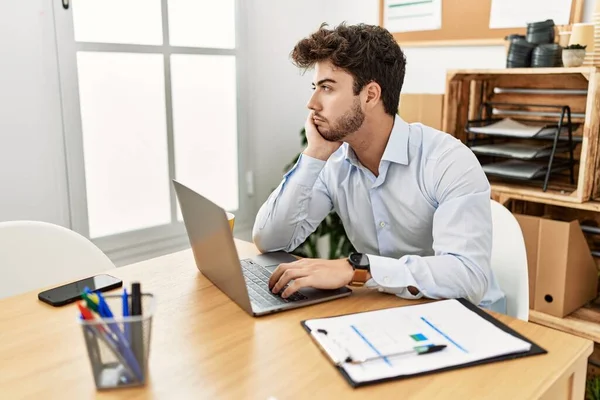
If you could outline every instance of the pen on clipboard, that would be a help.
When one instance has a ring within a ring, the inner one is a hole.
[[[328,334],[327,330],[323,329],[316,329],[315,331],[311,331],[311,334],[321,349],[336,366],[339,366],[345,363],[355,364],[359,364],[370,361],[406,355],[423,355],[435,353],[441,351],[447,347],[446,345],[441,345],[419,346],[399,352],[378,355],[370,357],[359,359],[348,356],[349,352],[345,349],[345,355],[334,354],[333,349],[325,345],[324,341],[319,340],[319,336],[325,338]]]
[[[435,353],[440,351],[446,348],[446,345],[434,345],[430,346],[419,346],[412,349],[407,350],[399,352],[380,355],[359,359],[353,359],[352,357],[348,357],[345,361],[347,363],[356,364],[360,364],[368,361],[377,360],[385,358],[392,358],[398,356],[415,354],[416,355],[423,355]]]

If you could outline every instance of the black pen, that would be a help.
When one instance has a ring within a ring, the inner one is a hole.
[[[400,352],[375,356],[361,359],[354,359],[350,357],[346,358],[345,362],[347,363],[358,364],[363,363],[368,361],[377,360],[384,358],[389,358],[404,355],[414,354],[419,355],[423,355],[438,352],[442,350],[448,346],[444,345],[433,345],[431,346],[419,346],[412,349]]]
[[[132,343],[131,344],[132,349],[137,359],[143,374],[145,378],[145,363],[144,350],[145,346],[144,339],[144,334],[143,319],[138,321],[130,322],[131,326]],[[142,295],[140,282],[133,282],[131,290],[131,316],[136,316],[140,317],[143,315],[142,304]]]

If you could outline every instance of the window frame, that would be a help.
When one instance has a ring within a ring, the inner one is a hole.
[[[72,6],[65,10],[61,2],[55,2],[54,13],[62,108],[63,134],[66,162],[70,228],[88,238],[89,232],[85,171],[85,156],[83,150],[83,139],[76,54],[80,51],[97,52],[121,52],[137,54],[162,54],[164,65],[166,120],[171,223],[92,239],[94,243],[118,265],[122,265],[189,247],[189,243],[184,224],[177,219],[177,199],[170,180],[175,178],[175,166],[171,74],[171,54],[215,55],[234,56],[236,61],[237,95],[236,102],[239,204],[239,210],[229,210],[236,214],[236,231],[246,232],[251,229],[254,210],[250,143],[246,110],[248,79],[246,75],[247,53],[245,16],[247,14],[243,0],[235,0],[235,29],[236,44],[234,49],[169,46],[169,36],[168,0],[161,0],[163,45],[145,45],[79,42],[75,42]]]

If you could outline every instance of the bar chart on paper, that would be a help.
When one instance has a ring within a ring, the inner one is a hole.
[[[352,324],[347,327],[343,327],[337,332],[332,332],[338,340],[338,344],[346,351],[349,358],[355,360],[362,360],[371,358],[375,356],[381,358],[381,361],[391,366],[398,361],[403,354],[396,356],[396,354],[401,353],[420,348],[443,344],[442,341],[434,342],[430,340],[431,335],[423,333],[424,329],[412,323],[410,319],[406,318],[400,318],[382,326],[376,326],[369,324],[362,323]]]
[[[354,382],[362,382],[391,377],[416,374],[469,363],[502,355],[529,351],[531,344],[505,332],[465,307],[456,300],[443,300],[435,303],[388,309],[329,318],[306,321],[306,325],[312,330],[318,329],[326,333],[319,337],[323,342],[325,348],[335,349],[335,353],[345,360],[341,366]],[[419,350],[431,346],[445,346],[443,350],[430,354],[419,355]],[[356,363],[348,362],[352,360],[369,360],[365,362]]]

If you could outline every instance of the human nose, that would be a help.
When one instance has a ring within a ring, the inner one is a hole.
[[[313,111],[317,111],[321,110],[321,106],[319,101],[318,100],[316,91],[314,91],[311,96],[307,104],[307,108]]]

